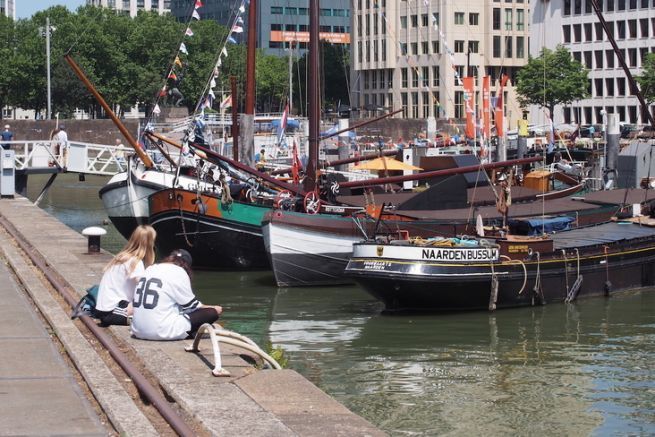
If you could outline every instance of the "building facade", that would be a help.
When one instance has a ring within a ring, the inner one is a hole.
[[[144,10],[147,11],[156,11],[160,14],[162,14],[170,12],[170,6],[171,0],[87,0],[87,4],[97,6],[110,8],[129,15],[133,17],[137,15],[138,11]]]
[[[288,55],[287,49],[291,46],[300,50],[296,54],[302,54],[306,50],[309,39],[309,15],[308,2],[304,0],[259,0],[258,5],[258,14],[257,47],[263,49],[269,54],[283,56]],[[349,50],[350,38],[350,2],[346,0],[333,0],[329,2],[323,1],[319,18],[321,39],[337,44],[343,44],[345,50]],[[234,18],[235,2],[224,0],[203,0],[203,7],[198,9],[201,19],[212,19],[225,26],[230,26]],[[171,0],[171,13],[180,20],[187,19],[194,4],[194,0]],[[247,20],[248,12],[243,15],[245,22],[244,28],[246,32],[236,37],[239,42],[245,41],[248,24]]]
[[[13,20],[17,20],[16,19],[15,0],[0,0],[0,15],[4,15],[13,19]]]
[[[593,8],[590,0],[553,0],[535,2],[531,17],[531,31],[530,54],[537,57],[544,46],[553,50],[559,43],[571,51],[573,57],[589,70],[588,98],[577,101],[568,106],[559,105],[555,108],[553,121],[557,123],[603,124],[607,121],[603,115],[617,113],[620,122],[642,124],[648,123],[636,97],[632,96],[627,78]],[[643,60],[648,52],[655,52],[655,0],[598,0],[604,17],[633,76],[640,75]],[[536,123],[542,123],[544,119],[543,111],[533,108],[530,119]]]
[[[498,0],[473,0],[462,2],[443,0],[355,0],[353,7],[351,58],[352,72],[352,105],[369,110],[385,108],[389,110],[404,109],[403,116],[407,118],[465,118],[464,90],[456,76],[476,76],[476,101],[478,108],[481,101],[481,76],[490,75],[492,99],[498,92],[502,74],[509,76],[505,89],[505,118],[507,124],[514,127],[522,112],[516,101],[513,84],[518,71],[528,60],[528,34],[529,0],[502,1]]]

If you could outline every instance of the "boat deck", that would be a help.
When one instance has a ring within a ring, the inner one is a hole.
[[[655,227],[643,226],[628,222],[609,222],[598,225],[574,229],[557,233],[552,235],[555,249],[570,249],[605,244],[613,243],[636,238],[651,237],[655,237]]]

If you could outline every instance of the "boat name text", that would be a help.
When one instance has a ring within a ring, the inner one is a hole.
[[[427,248],[422,250],[422,259],[441,261],[490,261],[498,259],[498,248],[467,248],[463,249],[439,248]]]

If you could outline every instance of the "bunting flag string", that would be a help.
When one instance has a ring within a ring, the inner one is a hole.
[[[187,27],[185,34],[185,35],[190,37],[194,35],[194,34],[190,27]]]
[[[192,14],[192,18],[198,20],[200,20],[200,16],[197,10],[197,8],[195,9],[194,10]]]
[[[184,42],[182,42],[179,49],[180,52],[186,55],[188,55],[188,51]]]

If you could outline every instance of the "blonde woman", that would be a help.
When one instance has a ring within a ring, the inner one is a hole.
[[[107,265],[104,269],[104,273],[99,286],[98,296],[96,306],[96,313],[103,326],[116,325],[128,325],[128,317],[132,315],[133,309],[131,304],[136,286],[143,275],[145,268],[153,264],[155,259],[154,243],[156,236],[156,231],[150,225],[141,225],[134,230],[126,246]]]

